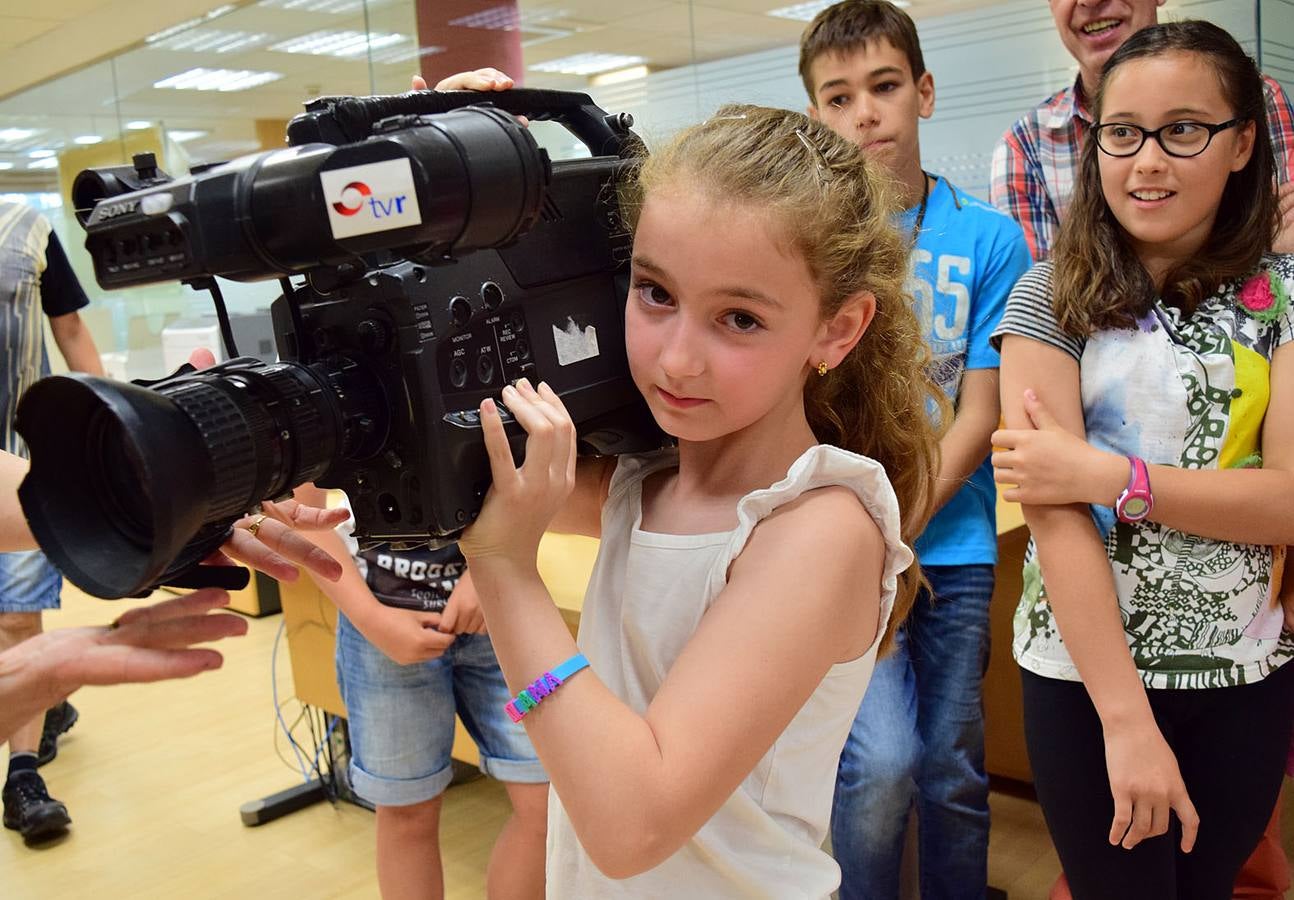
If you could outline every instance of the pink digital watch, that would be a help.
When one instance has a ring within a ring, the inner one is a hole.
[[[1139,457],[1129,456],[1130,476],[1127,486],[1116,500],[1115,511],[1118,519],[1126,523],[1136,523],[1145,520],[1149,515],[1153,507],[1153,496],[1150,484],[1147,464]]]

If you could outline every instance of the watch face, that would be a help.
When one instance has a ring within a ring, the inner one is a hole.
[[[1135,520],[1143,517],[1149,513],[1149,505],[1144,498],[1134,496],[1126,499],[1122,507],[1122,513],[1125,518]]]

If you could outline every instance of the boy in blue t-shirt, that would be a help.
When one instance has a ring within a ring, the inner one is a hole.
[[[840,897],[897,897],[904,835],[913,801],[919,810],[920,887],[924,897],[983,897],[986,889],[989,815],[983,744],[982,683],[989,652],[989,609],[996,558],[995,488],[989,459],[990,437],[999,421],[998,354],[988,343],[1012,286],[1031,263],[1021,230],[1013,220],[921,167],[917,122],[934,112],[934,82],[924,63],[914,23],[903,11],[883,0],[846,0],[820,12],[802,35],[799,70],[810,97],[809,114],[856,144],[891,173],[901,190],[906,210],[897,224],[914,235],[909,289],[932,347],[940,381],[955,405],[956,417],[941,443],[942,459],[935,499],[938,511],[915,546],[932,590],[920,596],[889,657],[879,661],[840,760],[832,825],[833,851],[843,870]]]

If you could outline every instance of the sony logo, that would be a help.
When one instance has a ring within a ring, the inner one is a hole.
[[[139,201],[135,200],[101,204],[96,208],[94,217],[96,221],[106,221],[135,211]]]

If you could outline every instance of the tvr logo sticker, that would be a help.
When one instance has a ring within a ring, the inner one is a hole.
[[[409,160],[403,158],[321,172],[320,179],[332,234],[339,239],[422,224]]]
[[[369,186],[363,182],[356,181],[348,184],[342,189],[342,199],[332,204],[333,209],[338,213],[345,216],[353,216],[363,209],[365,199],[371,197],[372,192]]]

